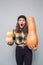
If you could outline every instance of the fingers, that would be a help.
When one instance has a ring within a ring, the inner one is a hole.
[[[38,48],[34,45],[31,45],[29,48],[32,50],[36,50]]]
[[[12,42],[8,42],[9,45],[13,43]]]
[[[12,37],[6,37],[6,43],[10,45],[13,45],[14,43],[14,41]]]

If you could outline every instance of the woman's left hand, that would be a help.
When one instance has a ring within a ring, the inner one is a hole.
[[[32,46],[28,48],[32,50],[37,50],[37,47],[34,45],[30,45]]]

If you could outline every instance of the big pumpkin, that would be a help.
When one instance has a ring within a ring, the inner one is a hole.
[[[36,30],[35,20],[34,17],[31,16],[27,18],[28,30],[28,34],[26,39],[26,43],[27,47],[34,50],[37,49],[38,42],[38,38]]]

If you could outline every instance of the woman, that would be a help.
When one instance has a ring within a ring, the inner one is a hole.
[[[26,43],[25,40],[26,40],[26,37],[28,33],[28,26],[27,26],[27,20],[26,20],[26,17],[24,15],[20,15],[17,20],[17,25],[16,25],[16,33],[18,33],[18,39],[17,39],[17,36],[14,36],[15,38],[12,38],[15,39],[16,38],[16,41],[15,42],[18,45],[16,46],[16,61],[17,61],[17,65],[23,65],[23,61],[24,61],[25,65],[31,65],[32,62],[32,50],[29,49],[29,48],[26,46]],[[23,36],[22,36],[22,32],[23,32]],[[17,40],[19,41],[17,42]],[[16,35],[17,35],[17,34]]]
[[[28,33],[28,26],[27,26],[27,20],[26,20],[26,17],[24,15],[20,15],[17,20],[17,25],[16,25],[16,29],[15,30],[13,30],[13,35],[9,35],[8,37],[9,37],[9,40],[7,39],[8,42],[7,42],[7,44],[12,45],[15,42],[16,45],[16,61],[17,61],[17,65],[23,65],[23,61],[25,65],[31,65],[32,64],[32,50],[30,49],[26,46],[26,38]],[[10,41],[9,41],[10,40]]]

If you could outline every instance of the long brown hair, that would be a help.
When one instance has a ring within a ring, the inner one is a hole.
[[[25,20],[25,24],[23,28],[22,29],[22,30],[27,37],[28,32],[28,28],[27,21],[26,17],[24,15],[20,15],[17,20],[16,29],[16,31],[17,33],[19,28],[20,30],[20,27],[18,23],[18,22],[20,18],[24,18]]]

